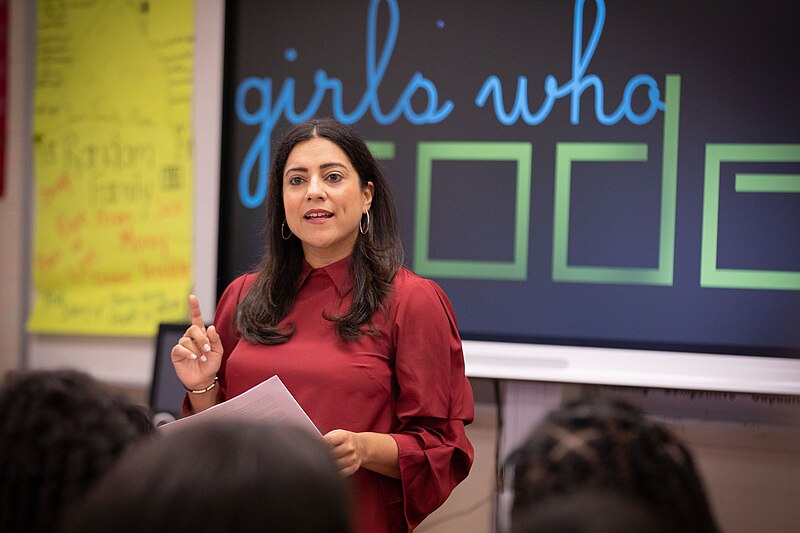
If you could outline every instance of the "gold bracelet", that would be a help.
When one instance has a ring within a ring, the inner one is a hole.
[[[218,379],[217,375],[216,377],[215,375],[214,381],[208,386],[202,389],[200,389],[194,390],[184,386],[187,392],[194,394],[202,394],[207,392],[211,390],[216,387]]]

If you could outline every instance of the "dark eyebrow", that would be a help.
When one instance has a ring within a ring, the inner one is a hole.
[[[323,164],[319,167],[322,169],[326,169],[334,167],[338,167],[346,170],[346,165],[336,162],[331,162]]]
[[[327,162],[329,163],[324,163],[319,167],[324,170],[335,167],[340,168],[346,170],[347,167],[344,164],[336,162]],[[293,167],[284,170],[284,176],[291,172],[308,172],[308,168],[304,167]]]
[[[284,176],[290,173],[291,172],[307,172],[308,170],[307,168],[303,167],[293,167],[284,170]]]

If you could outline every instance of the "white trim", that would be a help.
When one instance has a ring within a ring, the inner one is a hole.
[[[194,72],[194,98],[193,121],[194,143],[194,286],[193,291],[199,298],[204,319],[209,323],[214,317],[216,299],[220,169],[223,61],[225,0],[198,0],[196,4]]]
[[[800,395],[800,359],[656,351],[472,341],[463,341],[467,375],[471,377],[573,383],[720,391]]]

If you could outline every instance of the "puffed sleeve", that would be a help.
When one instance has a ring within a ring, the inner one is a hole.
[[[465,426],[474,419],[474,403],[471,386],[465,375],[463,352],[452,305],[442,289],[435,282],[409,274],[411,282],[396,295],[396,313],[393,338],[396,349],[395,369],[399,390],[396,413],[401,426],[392,435],[398,446],[405,516],[410,531],[445,501],[455,486],[467,476],[473,461],[473,449],[465,433]]]

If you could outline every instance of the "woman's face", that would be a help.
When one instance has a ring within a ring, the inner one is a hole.
[[[287,223],[293,234],[301,240],[306,260],[315,269],[347,257],[352,253],[359,230],[359,224],[363,215],[370,207],[373,195],[373,183],[368,181],[367,186],[362,188],[359,175],[343,150],[326,138],[314,138],[294,146],[285,164],[283,176],[283,199]]]

